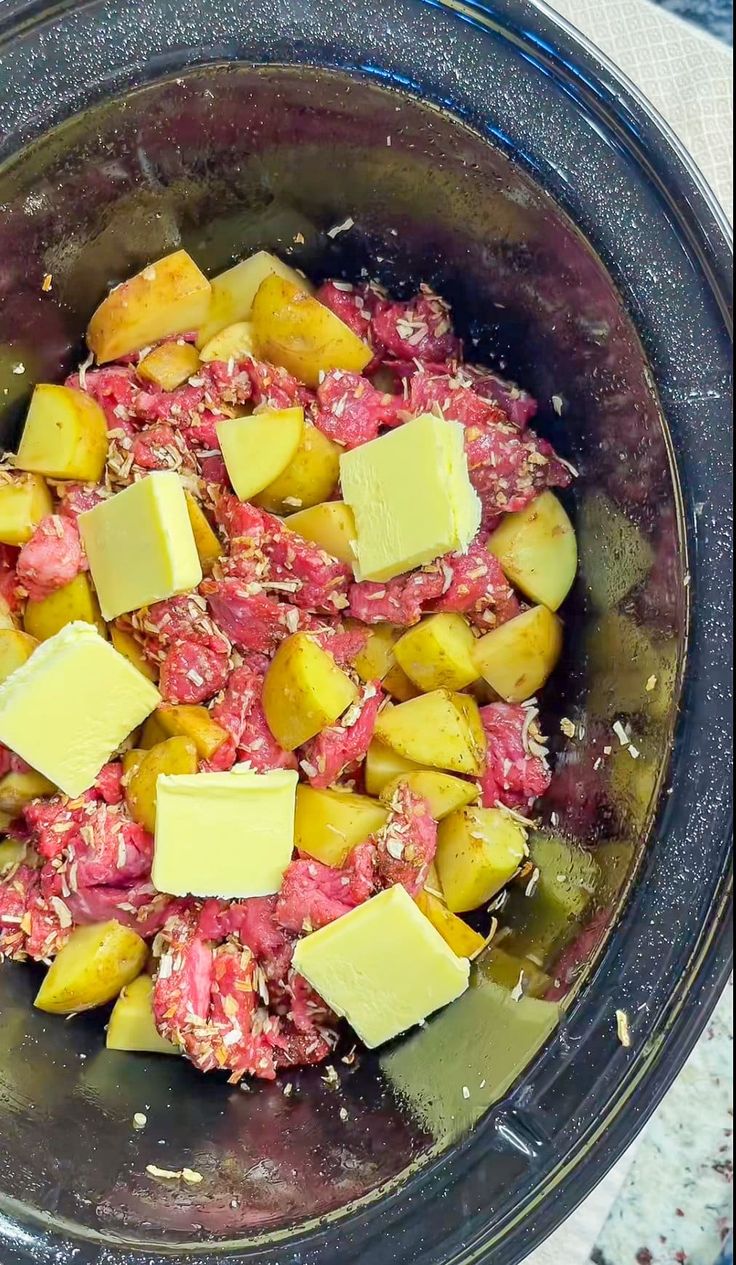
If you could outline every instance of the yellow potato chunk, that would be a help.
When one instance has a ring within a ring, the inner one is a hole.
[[[17,839],[9,839],[0,843],[0,878],[6,877],[9,872],[17,868],[26,859],[27,849],[26,843]],[[2,814],[7,819],[3,828],[7,827],[13,818],[8,814]]]
[[[482,951],[486,944],[486,939],[448,909],[444,903],[426,890],[416,895],[415,900],[420,910],[429,920],[457,956],[472,959]]]
[[[332,501],[314,505],[290,515],[287,526],[303,538],[316,544],[331,556],[350,566],[355,563],[355,525],[353,513],[343,501]]]
[[[562,504],[552,492],[546,491],[522,511],[506,515],[488,542],[488,549],[500,562],[506,576],[527,598],[552,610],[558,610],[570,591],[576,578],[578,559],[577,543],[574,528]]]
[[[367,683],[378,680],[382,683],[384,689],[394,698],[404,701],[417,696],[418,691],[396,660],[394,646],[404,631],[389,624],[376,624],[367,629],[356,621],[349,621],[350,626],[368,633],[365,646],[355,661],[355,668],[362,680]]]
[[[36,474],[16,475],[6,471],[0,473],[0,543],[21,546],[29,540],[42,518],[53,512],[53,500],[44,479]]]
[[[86,573],[80,573],[70,583],[55,591],[44,599],[27,601],[24,615],[24,626],[27,633],[41,641],[49,639],[68,624],[74,621],[81,621],[95,625],[104,636],[105,630],[96,597]]]
[[[246,320],[228,326],[215,335],[201,347],[200,358],[205,363],[216,361],[226,362],[233,361],[239,361],[255,355],[255,348],[252,324]]]
[[[96,483],[101,479],[108,451],[108,431],[105,416],[99,404],[83,392],[65,386],[41,384],[35,387],[15,461],[16,468],[56,479],[71,479]]]
[[[357,698],[358,692],[353,682],[335,663],[334,659],[306,633],[296,633],[283,642],[274,656],[265,678],[263,690],[263,705],[267,723],[278,743],[286,750],[293,750],[336,721]]]
[[[142,349],[147,346],[200,327],[206,318],[210,303],[211,289],[209,282],[185,250],[180,250],[157,261],[112,291],[96,310],[87,328],[87,342],[98,363],[108,362]]]
[[[147,719],[144,723],[138,744],[138,747],[142,750],[149,750],[153,747],[162,742],[172,735],[166,732],[163,727],[158,718],[158,709],[156,709]]]
[[[137,933],[115,921],[76,928],[52,964],[35,999],[36,1008],[52,1014],[71,1014],[101,1006],[114,999],[122,989],[140,974],[148,955],[148,946]]]
[[[298,510],[311,507],[328,499],[336,489],[339,478],[339,460],[341,449],[312,424],[305,424],[300,444],[294,457],[283,472],[263,491],[254,497],[255,504],[271,513],[286,515]]]
[[[486,748],[486,739],[478,707],[474,700],[466,695],[442,689],[434,691],[385,710],[379,715],[375,731],[376,738],[400,754],[423,765],[478,777],[483,771]]]
[[[24,632],[14,629],[0,629],[0,684],[4,681],[19,667],[26,662],[38,644],[35,638]]]
[[[226,467],[234,489],[240,500],[247,501],[271,485],[293,460],[301,443],[304,427],[304,410],[298,407],[281,410],[270,410],[247,417],[232,418],[217,423],[216,430]]]
[[[369,745],[364,768],[365,785],[368,794],[373,796],[380,795],[387,784],[401,776],[420,770],[421,765],[400,755],[389,747],[375,739]]]
[[[17,816],[30,801],[41,796],[54,795],[58,788],[41,774],[34,770],[29,770],[24,772],[9,772],[0,779],[0,810],[9,813],[13,817]]]
[[[124,752],[122,756],[122,761],[123,775],[125,780],[124,784],[127,785],[147,755],[147,750],[133,748]]]
[[[145,677],[154,683],[158,681],[158,672],[155,666],[148,661],[144,655],[140,645],[133,635],[111,623],[109,630],[112,643],[115,649],[131,662]]]
[[[7,599],[0,595],[0,630],[11,630],[18,627],[18,622],[12,611]]]
[[[404,634],[396,643],[394,650],[397,661],[411,681],[424,693],[441,688],[460,690],[469,685],[478,677],[478,671],[472,658],[476,640],[468,622],[458,613],[441,613],[429,617]]]
[[[208,314],[198,333],[198,347],[203,348],[220,332],[236,323],[248,322],[252,312],[254,299],[261,285],[268,277],[277,276],[305,293],[312,293],[312,286],[302,275],[275,256],[265,251],[260,251],[212,279],[211,298]]]
[[[160,1035],[156,1027],[152,1007],[153,979],[143,973],[124,987],[111,1013],[106,1036],[106,1048],[112,1050],[176,1055],[180,1053],[177,1047]]]
[[[199,757],[204,760],[209,760],[228,738],[228,732],[214,720],[206,707],[199,705],[184,705],[162,704],[152,715],[151,719],[159,725],[165,737],[186,737],[194,743]]]
[[[343,866],[351,851],[383,827],[388,819],[388,811],[385,805],[368,796],[351,792],[315,789],[301,783],[296,792],[295,846],[324,864],[337,867]]]
[[[562,624],[558,617],[544,606],[536,606],[488,633],[475,643],[474,656],[478,671],[499,696],[509,703],[520,703],[532,697],[543,687],[557,664],[563,648]]]
[[[471,912],[494,898],[513,878],[528,853],[526,830],[502,809],[464,808],[450,815],[439,826],[436,865],[448,909],[455,913]]]
[[[451,813],[471,803],[478,798],[478,788],[477,784],[438,770],[423,770],[419,769],[400,774],[389,780],[381,789],[380,799],[389,805],[400,785],[405,784],[416,794],[422,796],[429,804],[431,816],[438,822]]]
[[[185,500],[189,518],[202,571],[205,576],[210,574],[215,563],[223,553],[223,547],[199,503],[189,491],[185,490]]]
[[[183,737],[172,737],[154,746],[146,753],[145,757],[130,770],[130,776],[126,779],[125,798],[130,816],[150,833],[154,833],[156,818],[157,784],[158,777],[163,774],[192,774],[197,772],[198,758],[196,746],[191,739]]]
[[[314,389],[318,386],[321,373],[337,369],[362,373],[373,357],[373,351],[329,309],[291,282],[272,274],[261,284],[254,299],[251,318],[259,357],[286,369],[301,381]]]
[[[155,348],[142,359],[137,368],[138,377],[155,385],[165,391],[174,391],[195,375],[200,365],[200,357],[195,347],[186,342],[166,342]]]

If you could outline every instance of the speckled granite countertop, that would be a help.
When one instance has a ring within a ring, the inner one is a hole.
[[[698,23],[716,37],[731,42],[733,37],[733,0],[654,0],[671,12]]]

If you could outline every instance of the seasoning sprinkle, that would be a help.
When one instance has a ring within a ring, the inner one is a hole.
[[[616,1012],[616,1017],[618,1038],[621,1044],[626,1048],[631,1048],[632,1042],[628,1015],[626,1011],[619,1008]]]

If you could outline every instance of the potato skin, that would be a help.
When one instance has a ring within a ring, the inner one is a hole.
[[[304,428],[304,411],[301,407],[281,410],[270,410],[247,417],[236,417],[217,422],[216,431],[231,483],[240,501],[249,500],[269,486],[285,471],[295,458],[302,440]]]
[[[219,539],[196,498],[186,489],[185,498],[189,519],[202,569],[203,575],[208,576],[223,552],[223,547]]]
[[[433,925],[457,956],[472,959],[482,951],[486,944],[486,940],[447,908],[445,904],[430,892],[422,891],[415,898],[418,907]]]
[[[510,703],[520,703],[534,696],[546,683],[558,662],[563,649],[563,635],[561,620],[544,606],[536,606],[488,633],[475,643],[474,658],[479,673],[501,698]]]
[[[11,477],[5,482],[0,481],[0,543],[16,546],[22,546],[30,539],[42,518],[53,512],[53,501],[49,490],[42,476],[32,473],[25,473],[20,477]]]
[[[166,342],[155,348],[145,356],[138,366],[137,373],[139,377],[159,387],[165,391],[172,391],[185,383],[191,377],[195,375],[200,366],[200,357],[195,347],[185,342]]]
[[[441,688],[460,690],[471,684],[479,675],[473,659],[475,638],[468,622],[462,615],[454,613],[440,613],[423,620],[403,635],[396,643],[394,650],[397,661],[408,677],[423,693]]]
[[[388,783],[411,772],[421,770],[423,766],[402,756],[375,738],[371,743],[367,752],[364,773],[366,791],[373,796],[380,795]]]
[[[134,931],[114,921],[76,928],[50,967],[35,1000],[36,1008],[51,1014],[70,1014],[98,1007],[114,999],[122,989],[140,974],[148,955],[148,948],[144,940]]]
[[[138,642],[133,635],[118,627],[114,624],[110,624],[109,629],[111,641],[115,649],[127,659],[139,672],[154,683],[158,682],[158,671],[145,657]]]
[[[288,280],[272,274],[264,280],[255,295],[251,316],[258,357],[281,366],[314,390],[319,384],[321,373],[336,369],[362,373],[373,357],[373,351],[329,309]]]
[[[248,321],[251,316],[255,297],[262,283],[270,276],[275,274],[306,293],[312,293],[313,287],[308,280],[277,257],[265,251],[260,251],[212,278],[210,306],[205,320],[198,332],[197,346],[203,350],[222,332]],[[248,355],[254,351],[252,345]]]
[[[271,513],[284,516],[326,501],[335,491],[339,478],[339,460],[341,449],[311,424],[305,424],[300,444],[293,459],[276,479],[253,498],[255,504]]]
[[[47,640],[72,621],[82,621],[95,625],[102,635],[106,635],[106,626],[102,618],[96,597],[87,574],[81,572],[68,584],[40,600],[29,600],[26,604],[23,621],[25,630],[39,641]]]
[[[333,557],[349,566],[353,566],[357,556],[353,547],[356,539],[356,528],[352,511],[343,501],[332,501],[319,503],[291,514],[288,521],[288,527],[303,538],[316,544]]]
[[[161,704],[152,715],[160,727],[164,736],[173,737],[181,736],[189,739],[194,743],[198,756],[202,759],[209,760],[229,736],[226,730],[215,721],[206,707],[199,705],[179,704]]]
[[[101,407],[89,396],[80,391],[60,385],[40,384],[35,387],[15,461],[16,468],[56,479],[71,479],[95,483],[102,478],[109,445],[107,423]]]
[[[125,790],[125,801],[132,818],[152,834],[155,830],[156,814],[156,785],[160,774],[196,774],[198,762],[196,746],[191,739],[183,737],[173,737],[153,746],[130,773]]]
[[[107,1049],[129,1052],[159,1053],[169,1055],[177,1055],[181,1052],[174,1045],[159,1034],[155,1024],[152,1007],[153,980],[148,974],[142,974],[123,988],[112,1011],[107,1029],[106,1040]]]
[[[487,743],[477,703],[467,695],[440,689],[384,710],[378,717],[375,737],[401,755],[422,765],[478,777],[483,771]]]
[[[0,629],[0,683],[4,682],[15,670],[27,661],[39,643],[37,639],[27,633],[14,628]]]
[[[367,683],[378,680],[382,683],[384,690],[394,698],[402,702],[415,697],[419,692],[396,659],[394,647],[404,631],[391,624],[377,624],[367,628],[358,621],[349,621],[349,626],[367,634],[365,646],[355,661],[355,668],[361,679]]]
[[[0,779],[0,811],[10,813],[12,817],[17,816],[26,804],[37,797],[52,795],[57,792],[57,787],[40,773],[34,770],[28,770],[24,772],[9,772]]]
[[[387,782],[380,791],[380,799],[389,805],[398,788],[403,784],[409,786],[414,793],[424,798],[429,805],[431,816],[438,822],[453,812],[471,803],[478,798],[479,790],[477,784],[438,770],[417,770],[399,774]]]
[[[281,747],[288,751],[294,750],[337,720],[358,697],[358,689],[347,675],[339,669],[330,655],[305,633],[296,633],[285,640],[277,650],[266,674],[263,690],[263,706],[269,728]]]
[[[206,319],[210,304],[211,290],[209,282],[185,250],[179,250],[159,260],[113,290],[102,302],[93,315],[87,330],[87,342],[98,363],[113,361],[158,342],[199,328]]]
[[[227,362],[231,360],[239,361],[255,354],[255,345],[252,324],[248,321],[240,321],[226,327],[216,334],[201,347],[200,356],[202,363],[208,363],[214,361]]]
[[[526,830],[508,814],[499,809],[464,808],[450,815],[439,825],[436,861],[438,873],[448,908],[455,913],[469,912],[492,900],[513,878],[528,853]]]
[[[572,587],[577,573],[578,554],[575,530],[562,504],[552,492],[545,491],[521,512],[506,515],[488,541],[488,549],[499,561],[507,577],[527,598],[552,610],[559,609]]]

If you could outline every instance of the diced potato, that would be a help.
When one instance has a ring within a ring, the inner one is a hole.
[[[18,622],[6,598],[0,595],[0,630],[12,630],[18,628]]]
[[[428,919],[457,956],[472,959],[482,951],[486,944],[485,939],[448,909],[444,903],[430,893],[423,891],[416,896],[415,900],[420,910]]]
[[[204,760],[209,760],[228,738],[228,732],[214,720],[206,707],[197,705],[181,705],[163,704],[152,714],[166,737],[182,736],[191,740],[195,746],[199,757]]]
[[[136,638],[131,634],[114,624],[110,624],[109,628],[111,640],[115,649],[126,658],[148,679],[154,682],[158,681],[158,672],[155,666],[147,660]]]
[[[0,878],[4,878],[10,871],[16,868],[24,861],[27,851],[27,844],[21,840],[13,838],[0,842]],[[8,813],[8,826],[12,818]]]
[[[152,1006],[153,980],[148,974],[142,974],[124,987],[111,1013],[106,1036],[106,1047],[111,1050],[177,1055],[181,1052],[174,1045],[159,1034],[155,1024]]]
[[[562,504],[552,492],[546,491],[520,512],[507,514],[500,525],[488,540],[488,549],[499,560],[506,576],[527,598],[552,610],[558,610],[574,584],[578,562],[577,542],[573,526]]]
[[[200,355],[191,343],[170,341],[162,344],[151,351],[142,359],[137,368],[138,377],[155,385],[165,391],[174,391],[196,374],[200,366]]]
[[[388,819],[388,810],[384,805],[366,795],[349,792],[315,789],[300,783],[296,793],[295,846],[324,864],[341,867],[353,849],[383,827]]]
[[[185,490],[186,505],[198,555],[205,576],[210,574],[215,563],[223,553],[223,546],[207,518],[200,504],[190,492]]]
[[[393,697],[402,702],[417,696],[418,691],[396,660],[394,646],[404,631],[389,624],[377,624],[368,628],[356,621],[349,621],[349,626],[368,633],[365,646],[355,661],[355,668],[362,680],[368,683],[373,681],[380,680],[385,690]]]
[[[488,633],[475,643],[474,656],[478,671],[497,693],[509,703],[520,703],[534,696],[544,685],[555,668],[563,648],[562,624],[558,617],[544,606],[536,606]]]
[[[132,769],[125,790],[125,800],[132,818],[150,832],[154,834],[156,817],[157,783],[159,775],[190,774],[196,773],[198,762],[196,745],[189,738],[175,737],[165,740],[150,749],[143,760]]]
[[[0,543],[16,546],[21,546],[29,540],[42,518],[53,512],[53,500],[44,479],[36,474],[11,475],[4,471],[0,478],[0,539]]]
[[[603,612],[614,609],[636,587],[648,576],[654,564],[654,554],[651,544],[638,525],[629,519],[611,499],[601,491],[591,491],[584,496],[579,515],[581,570],[584,582],[594,607]]]
[[[404,634],[396,643],[394,650],[397,661],[411,681],[424,693],[441,688],[460,690],[469,685],[477,678],[478,672],[472,657],[476,640],[468,622],[458,613],[440,613],[423,620]]]
[[[551,966],[565,947],[575,936],[592,903],[600,877],[600,871],[594,856],[563,839],[539,833],[530,838],[530,860],[541,873],[533,896],[527,897],[524,890],[513,892],[503,917],[512,931],[508,941],[509,951],[519,956],[530,956],[544,967]]]
[[[247,417],[228,419],[217,423],[216,430],[230,480],[239,499],[247,501],[270,486],[286,469],[294,459],[301,443],[304,427],[304,412],[301,407],[281,410],[270,410]]]
[[[303,538],[316,544],[331,556],[350,566],[355,563],[356,555],[354,548],[356,533],[354,517],[351,508],[341,501],[324,502],[296,512],[289,517],[288,527]]]
[[[420,770],[421,765],[400,755],[389,747],[375,739],[369,745],[364,768],[365,785],[369,795],[380,795],[387,784],[398,777]]]
[[[211,295],[210,283],[185,250],[180,250],[157,261],[112,291],[96,310],[87,328],[87,342],[98,363],[112,361],[165,339],[200,328],[207,316]]]
[[[406,785],[415,793],[425,798],[429,804],[431,815],[438,822],[453,812],[477,800],[479,792],[477,784],[438,770],[419,770],[398,774],[385,784],[380,793],[380,799],[389,805],[399,786]]]
[[[486,739],[477,703],[468,696],[446,690],[437,690],[383,711],[379,715],[375,731],[376,738],[400,754],[423,765],[479,777],[483,770],[486,748]]]
[[[293,459],[282,473],[272,483],[253,499],[258,506],[274,514],[286,515],[301,509],[309,508],[328,499],[334,492],[339,480],[339,462],[341,449],[314,426],[305,424],[300,445]]]
[[[609,611],[586,628],[585,643],[590,687],[587,706],[593,716],[611,721],[624,715],[644,715],[658,721],[665,720],[672,709],[677,690],[678,674],[678,642],[672,637],[655,638],[629,615],[618,611]]]
[[[358,692],[353,682],[335,663],[334,659],[306,633],[296,633],[283,642],[274,656],[265,678],[263,690],[263,705],[269,729],[284,750],[293,750],[318,734],[323,728],[334,723],[357,698]]]
[[[6,680],[15,670],[27,661],[39,643],[35,638],[24,632],[14,629],[0,629],[0,684]]]
[[[34,770],[29,770],[25,772],[9,772],[0,779],[0,810],[10,813],[13,817],[17,816],[30,801],[38,797],[52,795],[57,792],[57,787],[41,774]]]
[[[521,985],[522,995],[536,998],[543,998],[552,985],[552,979],[531,959],[525,956],[520,957],[510,953],[499,947],[493,946],[484,963],[484,972],[487,977],[511,993]]]
[[[57,590],[44,599],[27,601],[24,615],[24,626],[26,631],[40,641],[48,640],[70,622],[82,621],[95,625],[104,636],[106,627],[102,619],[98,603],[87,574],[81,573],[68,584]]]
[[[122,762],[123,774],[125,781],[125,785],[127,785],[146,757],[147,753],[146,749],[131,748],[124,752],[122,756]]]
[[[501,809],[465,808],[450,815],[439,826],[436,862],[442,888],[449,909],[456,913],[472,911],[492,900],[513,878],[528,853],[526,831],[517,821]]]
[[[138,743],[138,747],[143,750],[149,750],[158,744],[166,740],[171,735],[165,731],[158,718],[158,709],[148,717],[143,726]]]
[[[337,369],[361,373],[373,358],[373,350],[329,309],[288,280],[272,275],[261,284],[253,302],[252,321],[258,354],[263,359],[285,368],[302,382],[314,389],[318,386],[321,373]]]
[[[52,964],[41,986],[34,1003],[37,1008],[48,1013],[69,1014],[87,1010],[103,1005],[115,998],[123,988],[140,974],[148,955],[147,944],[137,933],[115,921],[76,928]]]
[[[233,361],[239,361],[255,355],[255,348],[252,324],[245,320],[228,326],[218,333],[202,346],[200,354],[201,360],[206,363],[214,361],[228,362]]]
[[[71,479],[97,483],[102,476],[108,451],[108,431],[105,415],[98,403],[85,393],[60,385],[39,384],[35,387],[15,461],[16,468],[55,479]]]
[[[198,347],[203,348],[221,331],[237,322],[245,322],[250,318],[255,297],[262,283],[270,276],[276,276],[308,294],[312,292],[312,286],[304,277],[275,256],[265,251],[260,251],[212,279],[210,309],[198,333]]]

